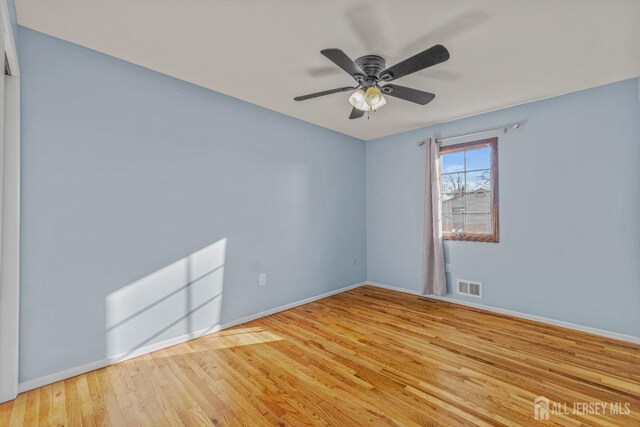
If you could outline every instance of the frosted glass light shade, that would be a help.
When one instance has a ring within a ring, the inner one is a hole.
[[[351,105],[355,108],[360,110],[365,111],[369,110],[369,106],[366,104],[365,99],[365,94],[364,90],[360,89],[358,89],[350,96],[349,101]]]
[[[382,95],[380,91],[377,87],[373,86],[372,86],[367,89],[365,96],[365,101],[369,106],[373,108],[374,105],[378,105],[382,99]]]
[[[379,102],[374,105],[372,105],[370,106],[371,110],[375,111],[376,110],[383,106],[387,103],[386,99],[381,94]]]

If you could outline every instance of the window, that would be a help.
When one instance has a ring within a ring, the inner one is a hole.
[[[439,151],[440,155],[441,185],[441,204],[443,239],[448,240],[460,240],[484,242],[498,242],[498,167],[497,138],[483,140],[441,147]]]

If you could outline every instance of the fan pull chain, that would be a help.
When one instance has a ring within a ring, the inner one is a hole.
[[[370,113],[372,110],[370,106],[369,109],[367,111],[367,118],[369,121],[370,117]],[[373,110],[374,114],[377,110]]]

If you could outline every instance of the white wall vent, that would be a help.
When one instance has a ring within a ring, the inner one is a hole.
[[[457,293],[459,294],[476,297],[477,298],[482,298],[482,283],[468,280],[464,279],[457,279]]]

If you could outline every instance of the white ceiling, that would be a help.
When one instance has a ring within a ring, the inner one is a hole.
[[[626,79],[640,75],[640,0],[426,0],[344,1],[262,0],[16,0],[19,24],[330,129],[366,140],[518,104]],[[389,97],[389,103],[369,119],[349,120],[348,92],[294,103],[294,96],[353,84],[353,80],[319,53],[322,48],[340,48],[353,58],[372,53],[385,56],[388,66],[440,42],[452,53],[450,61],[396,81],[400,84],[436,93],[436,100],[424,107]]]

